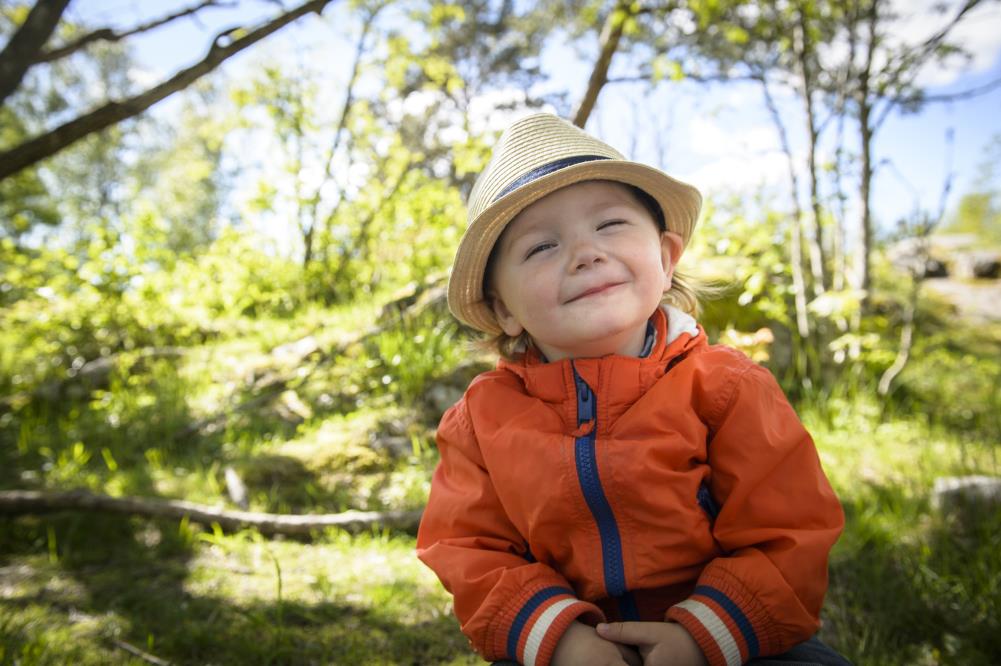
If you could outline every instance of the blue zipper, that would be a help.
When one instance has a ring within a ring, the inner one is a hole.
[[[608,595],[618,601],[622,618],[628,621],[639,619],[635,601],[626,588],[621,538],[615,518],[602,486],[597,468],[595,443],[597,428],[595,396],[591,389],[573,368],[577,402],[577,427],[595,421],[589,433],[575,439],[575,457],[578,479],[587,504],[597,524],[601,541],[605,589]]]

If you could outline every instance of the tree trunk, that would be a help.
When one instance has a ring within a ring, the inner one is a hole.
[[[803,215],[798,196],[799,187],[793,155],[789,143],[785,126],[772,97],[765,76],[761,74],[759,80],[761,84],[767,107],[780,138],[780,144],[786,157],[790,187],[790,195],[793,208],[790,255],[790,265],[792,275],[797,331],[802,341],[808,340],[810,333],[808,314],[806,304],[806,288],[803,271],[802,234],[802,221]]]
[[[24,23],[18,28],[0,54],[0,104],[19,87],[29,67],[35,62],[36,58],[55,29],[70,0],[39,0],[29,12]]]
[[[877,26],[879,19],[879,0],[873,0],[867,12],[868,38],[865,66],[859,76],[859,88],[856,98],[862,159],[860,181],[860,202],[859,249],[856,259],[856,288],[863,290],[862,301],[863,309],[867,309],[869,300],[872,242],[871,201],[871,186],[873,173],[872,158],[872,140],[873,134],[871,122],[872,102],[870,90],[873,62],[877,45]]]
[[[61,511],[76,511],[114,513],[155,518],[186,519],[205,525],[218,524],[221,528],[231,531],[247,528],[254,528],[267,535],[309,536],[314,531],[336,528],[358,533],[377,524],[392,528],[411,531],[416,529],[422,514],[421,510],[376,512],[350,511],[337,514],[287,515],[230,510],[179,500],[157,499],[134,497],[114,497],[82,491],[46,492],[19,490],[0,491],[0,515],[40,514]]]
[[[869,124],[870,109],[867,100],[860,103],[860,110],[859,115],[862,155],[860,194],[860,252],[857,258],[858,264],[858,287],[863,290],[863,302],[867,304],[869,299],[872,243],[873,238],[871,215],[871,185],[873,172],[872,163],[872,133]]]
[[[826,262],[819,196],[816,159],[816,147],[819,140],[813,99],[814,85],[810,55],[813,48],[808,36],[805,14],[799,13],[799,24],[795,30],[796,36],[797,61],[799,66],[801,92],[808,135],[807,154],[807,172],[809,180],[811,221],[812,233],[808,239],[810,263],[814,295],[821,295],[829,286],[826,276]]]

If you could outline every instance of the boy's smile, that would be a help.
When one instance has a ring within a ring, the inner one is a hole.
[[[658,306],[665,291],[670,287],[674,267],[684,247],[680,236],[671,232],[660,232],[650,213],[624,184],[605,181],[583,181],[555,191],[525,208],[507,227],[498,240],[488,271],[489,295],[496,318],[507,336],[514,337],[526,331],[548,360],[621,354],[638,355],[643,347],[647,321]]]

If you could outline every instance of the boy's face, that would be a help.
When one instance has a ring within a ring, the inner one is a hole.
[[[595,357],[611,354],[639,355],[643,347],[647,322],[670,286],[675,264],[683,251],[683,241],[677,233],[659,231],[652,216],[625,185],[604,181],[584,181],[558,190],[531,204],[511,221],[497,242],[490,279],[493,310],[503,331],[512,338],[526,331],[550,362],[564,358]]]

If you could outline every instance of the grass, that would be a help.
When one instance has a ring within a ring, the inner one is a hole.
[[[878,421],[878,406],[859,402],[834,406],[839,415],[833,423],[808,412],[803,415],[813,431],[825,467],[844,505],[847,529],[831,554],[831,584],[825,609],[825,626],[821,634],[858,664],[995,664],[1001,656],[1001,553],[1001,509],[970,506],[957,513],[943,513],[933,508],[931,497],[936,477],[978,474],[1001,476],[995,445],[927,426],[925,419]]]
[[[307,312],[302,321],[244,323],[230,336],[191,349],[178,361],[162,359],[125,367],[85,400],[34,401],[17,411],[0,414],[0,488],[89,488],[110,493],[182,498],[211,504],[226,503],[223,469],[233,467],[248,485],[251,510],[305,512],[418,507],[423,503],[436,457],[431,438],[440,410],[428,398],[430,383],[467,381],[470,368],[456,368],[465,357],[454,331],[430,315],[314,362],[307,378],[269,352],[301,330],[312,330],[321,351],[338,347],[339,331],[358,329],[372,322],[375,309]],[[0,664],[143,664],[121,646],[127,644],[176,664],[479,664],[451,615],[449,595],[413,555],[413,535],[377,532],[354,536],[331,530],[305,541],[262,538],[253,532],[226,534],[182,522],[67,513],[0,521]],[[939,338],[927,337],[901,381],[892,410],[871,400],[864,386],[805,400],[798,406],[846,510],[847,529],[833,551],[822,638],[858,664],[1001,664],[1001,511],[976,509],[943,514],[932,507],[931,492],[937,476],[1001,473],[998,458],[997,330]],[[254,383],[291,372],[293,378],[270,400],[235,414],[216,428],[183,435],[190,424],[254,396]],[[934,414],[922,413],[938,390],[946,404]]]
[[[56,521],[58,557],[25,553],[4,566],[3,606],[0,612],[0,662],[27,664],[107,664],[132,663],[132,657],[114,642],[120,640],[175,663],[278,664],[332,663],[475,663],[449,614],[447,595],[413,556],[413,539],[376,534],[354,537],[338,534],[324,535],[311,544],[263,540],[250,532],[223,536],[195,530],[193,539],[179,533],[177,524],[71,519]],[[30,541],[45,540],[46,523],[22,520],[17,534]]]

